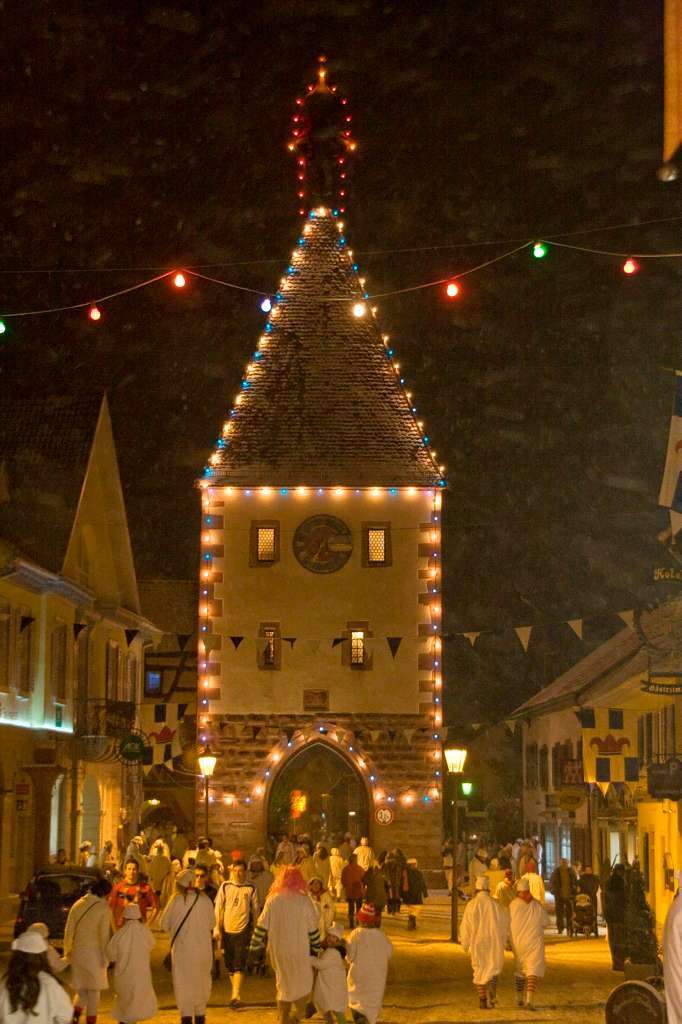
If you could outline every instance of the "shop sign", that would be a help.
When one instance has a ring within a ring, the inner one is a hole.
[[[558,794],[558,805],[563,811],[570,812],[576,811],[585,801],[586,794],[584,789],[575,787],[577,788],[568,788],[560,790]]]
[[[676,759],[671,759],[664,763],[654,763],[648,765],[647,774],[648,789],[649,795],[656,799],[668,799],[677,801],[682,798],[682,762]]]
[[[377,823],[381,825],[387,826],[393,823],[395,816],[392,808],[386,807],[378,807],[375,811],[374,816]]]
[[[129,764],[140,763],[145,759],[147,747],[147,743],[142,735],[134,733],[130,733],[122,738],[119,743],[118,752],[120,760]]]

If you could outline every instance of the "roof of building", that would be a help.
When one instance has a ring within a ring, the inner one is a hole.
[[[3,397],[0,403],[0,536],[14,545],[20,553],[53,572],[60,574],[74,521],[103,400],[103,393],[83,390],[65,394],[38,394],[28,391]]]
[[[198,581],[191,580],[143,579],[138,581],[141,610],[143,614],[167,634],[193,634],[197,627],[198,605]]]
[[[581,697],[588,687],[607,682],[615,686],[639,668],[638,656],[644,645],[642,638],[633,629],[626,627],[610,638],[519,707],[509,716],[510,720],[541,714],[551,708],[586,703]]]
[[[260,485],[433,486],[441,477],[368,302],[363,316],[354,316],[353,305],[363,300],[363,290],[336,217],[327,210],[308,219],[260,341],[210,463],[207,478],[215,484]]]

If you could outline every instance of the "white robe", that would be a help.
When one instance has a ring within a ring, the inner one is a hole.
[[[540,874],[536,872],[527,872],[523,877],[529,882],[529,889],[534,899],[538,901],[543,905],[545,901],[545,891],[544,882]]]
[[[509,906],[510,919],[511,941],[516,960],[516,974],[541,978],[545,975],[545,953],[544,930],[550,920],[545,909],[535,898],[528,902],[518,897]]]
[[[309,933],[317,933],[319,924],[318,911],[307,894],[282,892],[270,896],[258,920],[258,925],[267,931],[270,959],[276,975],[276,997],[278,1001],[293,1002],[307,996],[312,992],[314,980],[310,956],[310,946]]]
[[[347,959],[350,965],[348,977],[348,1003],[351,1008],[367,1017],[369,1024],[376,1024],[382,1006],[389,962],[393,951],[392,944],[379,928],[368,928],[358,927],[351,934],[347,948]]]
[[[328,928],[334,923],[335,909],[335,902],[333,896],[326,891],[320,894],[319,900],[311,895],[311,899],[318,914],[319,922],[320,939],[324,940],[326,936]]]
[[[346,863],[341,855],[330,855],[329,861],[330,867],[331,888],[334,895],[340,900],[343,896],[343,889],[341,881],[341,874]]]
[[[363,870],[367,871],[374,861],[374,850],[368,845],[360,844],[355,848],[356,862]]]
[[[29,1014],[19,1007],[12,1014],[11,1007],[5,979],[0,982],[0,1021],[4,1024],[70,1024],[73,1017],[73,1005],[67,993],[57,980],[50,975],[41,971],[38,976],[40,981],[40,992],[35,1006]]]
[[[168,905],[159,924],[171,937],[175,934],[188,910],[192,908],[171,949],[173,990],[181,1017],[204,1016],[212,985],[213,950],[212,935],[215,922],[215,914],[212,902],[206,894],[200,893],[195,906],[195,896],[191,892],[187,897],[177,894]]]
[[[474,985],[484,985],[501,973],[504,963],[504,951],[509,931],[509,917],[503,909],[487,892],[478,892],[476,896],[466,904],[460,928],[460,939],[463,951],[470,955],[473,974]]]
[[[318,957],[310,957],[315,973],[315,980],[313,992],[313,1000],[321,1013],[333,1012],[345,1014],[348,1000],[347,991],[346,972],[343,958],[338,949],[329,947]]]
[[[73,904],[69,912],[65,928],[64,941],[64,952],[71,965],[71,985],[77,991],[108,989],[107,966],[109,961],[107,957],[107,947],[111,934],[111,914],[106,900],[89,892]]]
[[[114,979],[114,988],[116,992],[116,1001],[110,1013],[114,1019],[129,1024],[154,1017],[157,1011],[157,999],[153,988],[150,964],[150,953],[155,943],[154,938],[147,926],[138,920],[130,919],[124,921],[123,925],[113,936],[107,946],[107,960],[115,962]]]
[[[682,1024],[682,898],[678,895],[671,905],[667,914],[663,931],[663,963],[665,986],[665,994],[668,1024]]]

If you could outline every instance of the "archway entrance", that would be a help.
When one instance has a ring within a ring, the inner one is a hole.
[[[369,817],[366,790],[360,777],[351,765],[331,748],[324,743],[314,743],[292,756],[278,775],[271,789],[268,808],[268,833],[277,835],[283,832],[310,835],[313,840],[329,843],[348,831],[356,837],[368,834]]]

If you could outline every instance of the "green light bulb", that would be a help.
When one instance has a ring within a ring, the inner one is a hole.
[[[533,247],[533,255],[536,259],[540,259],[545,257],[548,251],[548,247],[544,243],[540,242],[536,242]]]
[[[469,781],[462,781],[461,786],[462,794],[466,797],[470,796],[473,790],[473,783]]]
[[[0,335],[4,334],[7,330],[6,325],[4,321],[0,320]]]

